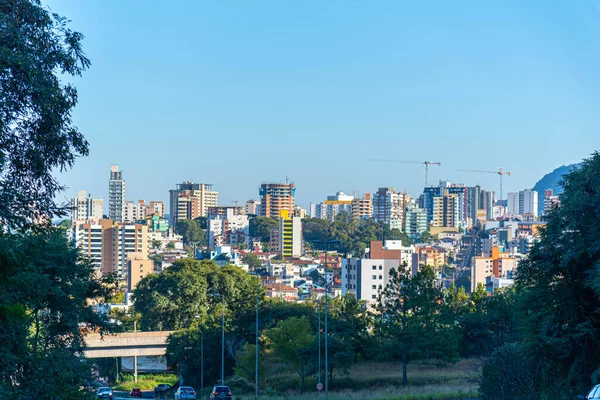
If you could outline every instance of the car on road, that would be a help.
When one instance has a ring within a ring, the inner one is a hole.
[[[171,387],[169,384],[163,384],[165,383],[157,385],[154,389],[155,397],[164,397],[165,394],[169,391],[170,391]]]
[[[596,400],[600,399],[600,384],[595,386],[594,386],[588,394],[587,396],[585,395],[579,395],[578,398],[580,400]]]
[[[232,394],[231,389],[227,386],[214,386],[209,398],[211,400],[231,400],[232,398]]]
[[[193,387],[189,386],[182,386],[178,388],[178,389],[175,393],[175,400],[195,400],[197,399],[196,395],[196,391]]]
[[[142,394],[142,392],[140,388],[134,388],[130,391],[129,396],[130,397],[136,397],[140,398],[143,397]]]
[[[99,387],[96,394],[96,399],[104,399],[113,400],[113,393],[111,388],[109,387]]]

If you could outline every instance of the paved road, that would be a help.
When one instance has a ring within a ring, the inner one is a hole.
[[[114,399],[112,400],[129,399],[130,399],[129,394],[129,392],[121,391],[115,391],[117,390],[113,391]],[[142,391],[142,397],[144,398],[148,398],[155,399],[155,394],[153,390],[144,390],[146,391]],[[165,395],[164,399],[167,400],[173,399],[173,395],[172,393]]]

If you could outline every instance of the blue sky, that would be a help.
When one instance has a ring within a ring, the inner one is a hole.
[[[76,83],[81,97],[73,119],[91,143],[91,154],[59,178],[68,186],[67,198],[80,188],[107,201],[109,164],[119,164],[127,182],[127,199],[168,200],[168,190],[183,179],[213,184],[223,204],[256,198],[261,181],[283,181],[288,175],[297,185],[297,202],[306,207],[342,189],[345,193],[375,191],[378,187],[392,186],[418,196],[424,184],[424,168],[418,165],[368,162],[369,157],[441,161],[441,167],[430,167],[430,182],[445,179],[498,190],[498,175],[456,172],[461,169],[509,170],[513,175],[504,179],[504,192],[527,188],[557,166],[578,161],[600,147],[600,2],[588,0],[555,2],[541,1],[234,1],[46,0],[52,10],[73,20],[71,26],[85,34],[84,48],[93,65]]]

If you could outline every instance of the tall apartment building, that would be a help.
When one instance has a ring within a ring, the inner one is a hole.
[[[261,184],[259,191],[261,198],[260,216],[279,219],[281,211],[288,211],[290,214],[294,212],[294,197],[296,189],[293,183],[285,182],[287,183],[265,183]]]
[[[143,259],[147,259],[149,246],[148,237],[148,226],[140,224],[125,224],[121,225],[114,225],[103,230],[103,248],[102,269],[105,274],[112,273],[116,273],[121,277],[125,275],[127,271],[128,254],[133,252],[140,253]]]
[[[396,270],[403,267],[411,269],[412,273],[416,273],[416,271],[412,271],[412,260],[415,250],[414,246],[403,247],[401,241],[371,241],[368,254],[363,258],[347,258],[342,260],[342,294],[351,293],[358,299],[366,301],[370,303],[376,302],[379,292],[388,284],[390,277],[390,271],[392,268]]]
[[[164,217],[164,202],[160,201],[151,201],[147,204],[144,200],[140,200],[137,204],[132,201],[126,201],[124,211],[124,222],[133,222],[137,221],[142,220],[151,215],[157,215],[160,217]]]
[[[390,229],[402,229],[404,226],[404,215],[407,198],[403,193],[396,192],[394,188],[389,187],[387,188],[379,188],[373,197],[373,218],[377,221],[381,221],[389,225]]]
[[[170,190],[170,224],[173,225],[178,221],[197,218],[201,216],[207,216],[209,207],[216,207],[218,204],[218,192],[213,191],[211,184],[194,183],[187,181],[177,185],[177,189]]]
[[[560,201],[559,196],[555,195],[553,189],[548,189],[544,191],[543,208],[543,215],[547,215],[550,210],[556,205],[560,205]]]
[[[293,215],[286,210],[282,210],[280,214],[279,223],[279,250],[283,257],[298,257],[302,256],[303,250],[302,223],[301,218],[292,216]]]
[[[403,231],[407,234],[412,237],[418,237],[424,232],[428,230],[427,213],[425,209],[421,208],[414,202],[410,202],[406,204],[405,213],[404,223],[404,227]]]
[[[252,199],[248,200],[245,204],[245,210],[246,214],[259,215],[260,213],[260,201]]]
[[[131,252],[127,254],[127,282],[128,292],[132,292],[136,287],[139,282],[145,277],[153,273],[154,273],[154,261],[144,257],[142,253],[135,252]]]
[[[360,196],[355,197],[351,204],[352,210],[352,218],[357,220],[366,219],[372,218],[373,214],[373,206],[371,194],[367,192]]]
[[[461,225],[460,210],[460,196],[457,194],[451,194],[446,190],[443,196],[435,197],[434,196],[432,204],[433,208],[431,224],[434,227],[448,227],[457,228]]]
[[[435,199],[443,197],[447,194],[457,196],[455,213],[458,221],[457,225],[467,226],[466,222],[468,217],[467,208],[467,188],[462,184],[453,184],[448,181],[440,181],[438,186],[426,187],[420,199],[420,206],[427,211],[428,222],[432,222],[434,218],[434,205]],[[437,204],[439,207],[439,200],[437,200]]]
[[[537,218],[538,214],[538,192],[527,189],[517,192],[507,193],[507,211],[508,215],[521,215],[530,214]]]
[[[352,213],[352,203],[354,199],[354,196],[350,196],[340,191],[334,195],[328,196],[324,202],[314,204],[310,203],[310,216],[313,218],[326,219],[331,221],[335,221],[335,216],[342,212],[348,213],[350,216]]]
[[[78,191],[76,196],[71,199],[72,220],[88,220],[93,219],[98,220],[103,218],[103,199],[94,199],[87,195],[85,190]]]
[[[216,246],[229,245],[239,245],[241,241],[246,242],[249,237],[249,220],[248,216],[244,214],[242,207],[210,207],[207,221],[208,235],[208,247],[213,250]],[[223,208],[226,213],[223,213]]]
[[[104,230],[112,226],[112,221],[107,219],[99,219],[96,221],[89,221],[73,220],[71,226],[67,232],[68,239],[80,250],[82,255],[99,271],[102,269],[103,261],[103,256]]]
[[[471,271],[471,290],[474,292],[479,284],[486,285],[488,278],[495,278],[514,279],[518,266],[519,258],[510,255],[510,254],[501,252],[499,246],[493,246],[491,253],[491,257],[474,257],[473,259]]]
[[[125,181],[123,180],[122,171],[119,171],[118,165],[111,165],[110,169],[109,192],[109,218],[116,222],[120,222],[124,221],[125,197]]]

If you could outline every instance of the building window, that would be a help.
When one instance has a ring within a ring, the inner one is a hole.
[[[375,289],[373,290],[377,289],[377,285],[372,285],[372,289]]]
[[[374,264],[372,267],[373,270],[376,270],[377,268]]]
[[[379,280],[382,280],[382,275],[379,275]]]
[[[376,299],[376,295],[374,293],[372,296],[372,299]]]
[[[377,275],[372,275],[372,279],[375,279],[373,280],[377,279]]]
[[[379,265],[379,270],[382,270],[382,265]]]

